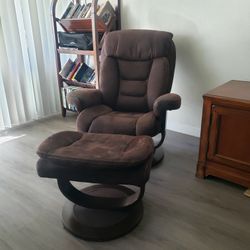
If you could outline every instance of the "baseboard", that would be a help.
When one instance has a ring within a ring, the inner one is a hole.
[[[200,137],[200,129],[199,127],[195,127],[187,125],[177,123],[173,123],[169,122],[167,124],[167,129],[170,130],[177,132],[179,132],[185,134],[191,135],[196,137]]]
[[[0,136],[1,136],[11,131],[14,131],[21,128],[25,128],[25,127],[34,125],[35,123],[44,121],[52,118],[57,116],[61,114],[60,112],[56,112],[58,113],[53,113],[48,115],[42,116],[40,116],[35,119],[30,120],[20,124],[16,125],[15,124],[10,127],[6,128],[2,130],[0,130]]]

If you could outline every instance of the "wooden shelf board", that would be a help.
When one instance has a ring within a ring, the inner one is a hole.
[[[59,23],[63,28],[66,32],[92,32],[92,20],[91,18],[87,18],[85,19],[62,19],[58,20]],[[104,32],[107,30],[107,26],[105,24],[102,20],[97,18],[96,23],[98,33],[99,32]]]
[[[75,86],[85,88],[96,88],[95,84],[91,83],[87,83],[79,82],[74,80],[73,82],[73,80],[69,80],[65,78],[63,78],[61,79],[65,82],[70,86]]]
[[[57,50],[59,53],[68,54],[84,55],[94,55],[94,51],[92,50],[82,50],[71,48],[58,48]]]

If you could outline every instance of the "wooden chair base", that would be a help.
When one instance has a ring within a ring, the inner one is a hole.
[[[66,230],[67,230],[74,235],[81,238],[85,240],[94,241],[105,241],[114,239],[126,234],[130,232],[139,223],[142,218],[143,214],[143,207],[142,202],[143,201],[139,200],[131,206],[125,208],[119,209],[96,209],[88,208],[81,206],[75,204],[67,200],[63,209],[62,216],[63,224]],[[80,190],[86,193],[98,197],[115,198],[125,198],[130,196],[135,192],[126,187],[108,187],[105,185],[95,185]]]

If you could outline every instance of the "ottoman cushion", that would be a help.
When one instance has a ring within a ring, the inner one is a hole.
[[[52,178],[62,178],[75,181],[97,182],[111,184],[128,184],[139,185],[144,183],[148,180],[153,152],[154,148],[152,138],[148,136],[135,136],[108,134],[103,134],[85,133],[69,131],[64,131],[53,135],[46,139],[38,148],[37,153],[41,158],[37,164],[38,176]]]

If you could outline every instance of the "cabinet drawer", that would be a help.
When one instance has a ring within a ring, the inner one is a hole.
[[[216,162],[224,164],[250,172],[250,111],[236,109],[213,105],[211,117],[212,117],[209,136],[209,144],[207,156],[208,159]]]

